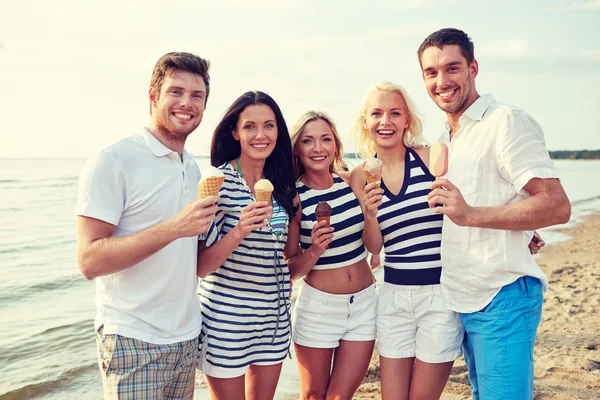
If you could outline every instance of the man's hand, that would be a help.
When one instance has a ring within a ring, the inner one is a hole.
[[[203,199],[197,199],[190,202],[187,206],[180,210],[172,220],[179,237],[190,237],[197,236],[206,232],[209,228],[211,223],[214,219],[219,207],[215,204],[219,201],[217,196],[210,196]]]
[[[447,179],[436,179],[430,187],[432,190],[428,196],[429,207],[434,209],[435,213],[447,215],[451,221],[460,226],[467,225],[468,219],[471,215],[473,211],[473,207],[469,206],[464,199],[459,189]]]

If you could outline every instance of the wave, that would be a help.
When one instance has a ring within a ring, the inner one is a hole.
[[[78,184],[79,177],[74,175],[70,176],[56,177],[39,179],[0,179],[0,186],[5,189],[27,189],[43,187],[46,188],[72,186]]]
[[[78,381],[81,376],[87,373],[95,371],[99,368],[95,362],[94,362],[89,364],[70,369],[60,374],[56,379],[44,381],[27,385],[0,395],[0,400],[32,399],[38,397],[40,398],[52,393],[61,392],[73,386],[73,383]]]
[[[67,348],[84,348],[88,346],[91,337],[93,341],[93,319],[75,322],[71,324],[52,327],[41,332],[36,333],[31,336],[24,338],[5,346],[0,346],[0,365],[7,366],[14,362],[25,359],[34,359],[60,351],[64,351]]]
[[[8,305],[17,301],[21,301],[31,296],[36,296],[43,292],[68,289],[74,285],[85,282],[79,274],[73,274],[75,275],[65,276],[60,278],[31,285],[24,285],[18,286],[13,289],[10,287],[4,288],[0,294],[0,306],[4,305]]]
[[[68,238],[66,239],[59,240],[52,242],[46,242],[42,244],[38,245],[19,245],[9,244],[9,246],[4,248],[0,248],[0,254],[4,254],[19,253],[27,251],[32,251],[45,250],[52,247],[72,244],[77,240],[74,238]]]
[[[600,194],[599,196],[595,196],[583,199],[576,200],[572,202],[571,203],[572,206],[577,206],[585,204],[591,202],[600,200]]]

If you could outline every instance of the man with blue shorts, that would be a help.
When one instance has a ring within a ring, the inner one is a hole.
[[[491,94],[479,95],[475,87],[475,80],[479,69],[471,40],[463,31],[448,28],[435,32],[425,39],[418,50],[423,79],[430,97],[447,115],[448,121],[441,140],[449,146],[449,168],[445,178],[436,180],[429,195],[429,205],[445,215],[442,239],[442,289],[449,309],[459,312],[465,329],[463,348],[474,399],[524,400],[533,398],[533,348],[542,310],[543,294],[548,284],[547,278],[537,265],[528,247],[535,229],[568,222],[570,215],[570,203],[561,185],[546,148],[542,129],[532,117],[514,106],[496,101]]]

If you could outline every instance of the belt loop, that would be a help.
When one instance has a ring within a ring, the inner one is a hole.
[[[527,288],[525,280],[526,277],[524,275],[517,280],[520,287],[521,293],[526,295],[527,293]]]
[[[525,287],[525,292],[529,297],[531,294],[529,288],[529,281],[530,277],[529,276],[525,276],[524,275],[523,280]]]

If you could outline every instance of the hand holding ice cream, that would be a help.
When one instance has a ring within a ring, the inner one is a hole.
[[[381,205],[381,201],[383,197],[383,191],[380,185],[382,174],[383,162],[376,158],[367,160],[363,164],[363,170],[367,184],[364,189],[363,196],[363,204],[365,208],[365,215],[371,217],[376,217],[377,215],[379,205]]]
[[[330,205],[326,202],[319,202],[315,208],[315,215],[317,222],[313,228],[311,235],[311,237],[313,244],[321,245],[325,244],[324,249],[327,249],[330,242],[332,238],[331,232],[334,228],[330,228],[330,218],[332,213],[332,209]],[[316,227],[321,221],[325,221],[325,224],[316,229]],[[327,233],[321,231],[319,235],[318,231],[322,229],[327,228]]]

